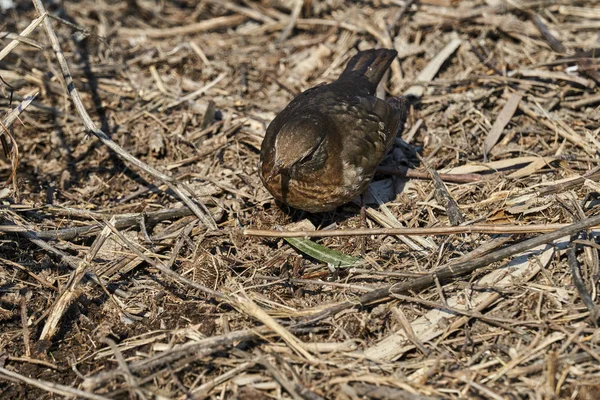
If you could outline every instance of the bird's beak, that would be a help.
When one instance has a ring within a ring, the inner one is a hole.
[[[284,168],[284,166],[282,160],[277,160],[266,179],[267,182],[270,182],[275,176],[280,175]]]

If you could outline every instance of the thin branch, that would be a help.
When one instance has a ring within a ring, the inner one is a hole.
[[[206,294],[211,297],[225,302],[233,306],[235,306],[237,302],[229,296],[217,291],[211,289],[207,287],[185,278],[176,272],[170,269],[161,261],[152,259],[142,252],[138,247],[141,247],[128,239],[110,223],[106,223],[106,225],[124,245],[132,251],[139,257],[174,280],[187,285]]]
[[[377,174],[393,175],[401,178],[430,180],[432,178],[427,171],[418,170],[400,166],[398,167],[390,167],[380,166],[376,168]],[[485,178],[479,174],[452,174],[440,173],[438,174],[442,181],[454,183],[469,183],[482,181]]]
[[[88,271],[88,267],[92,264],[93,260],[110,235],[110,229],[105,228],[102,232],[96,239],[92,245],[90,250],[77,266],[72,274],[69,282],[65,289],[60,295],[53,305],[52,309],[40,336],[40,340],[48,340],[53,337],[56,332],[59,322],[67,308],[75,298],[79,284]]]
[[[73,396],[93,400],[110,400],[109,398],[80,390],[75,388],[52,382],[45,381],[38,378],[35,379],[26,377],[13,371],[8,370],[0,366],[0,379],[4,379],[11,378],[17,381],[39,388],[48,392],[57,394],[69,397]]]
[[[96,233],[102,229],[103,224],[101,223],[91,225],[36,232],[36,236],[41,239],[48,240],[72,240],[79,236],[92,234]],[[177,208],[157,211],[145,214],[145,221],[146,225],[153,225],[166,220],[171,220],[193,215],[193,211],[186,207]],[[121,230],[127,228],[139,226],[141,213],[133,214],[115,215],[116,220],[114,224],[116,228]],[[112,215],[97,213],[90,213],[89,218],[93,218],[105,221],[109,219]],[[19,231],[24,228],[12,226],[0,226],[0,232],[14,231]]]
[[[590,318],[595,325],[598,326],[598,320],[600,315],[599,310],[586,287],[585,283],[582,276],[577,258],[577,243],[574,241],[578,238],[573,237],[572,242],[567,251],[567,255],[568,263],[574,285],[576,288],[583,302],[589,311],[590,313]]]
[[[47,16],[46,12],[42,12],[40,16],[32,21],[19,35],[19,39],[14,39],[6,46],[0,51],[0,61],[5,57],[15,48],[22,42],[21,38],[25,38],[34,31],[41,22],[45,20]]]
[[[254,339],[263,335],[268,335],[270,330],[266,327],[259,327],[259,328],[236,331],[223,335],[213,336],[208,338],[175,345],[170,349],[153,355],[146,359],[136,361],[128,365],[131,372],[136,373],[146,369],[155,368],[165,364],[172,363],[190,354],[196,354],[198,359],[209,355],[220,349],[224,346],[231,346],[231,344]],[[86,389],[91,390],[105,382],[116,378],[122,374],[119,367],[111,370],[99,372],[98,374],[88,377],[84,381],[82,385]]]
[[[471,234],[475,233],[496,234],[521,234],[549,232],[569,226],[571,224],[565,224],[557,223],[555,224],[510,225],[501,225],[487,224],[464,226],[438,227],[424,228],[388,228],[366,229],[358,229],[302,231],[283,231],[252,229],[253,228],[244,229],[243,234],[246,236],[279,237],[287,238],[294,237],[313,237],[317,238],[328,237],[360,236],[383,235],[387,236],[396,235],[407,236],[446,235],[450,235],[466,233]],[[600,228],[597,226],[593,228]]]

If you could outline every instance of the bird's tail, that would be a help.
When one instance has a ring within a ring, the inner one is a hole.
[[[349,62],[340,77],[341,78],[351,78],[359,76],[365,76],[373,85],[377,86],[381,80],[397,54],[397,51],[389,49],[372,49],[358,52]]]

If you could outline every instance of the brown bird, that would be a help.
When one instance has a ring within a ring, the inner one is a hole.
[[[406,119],[407,109],[405,98],[391,98],[385,101],[375,96],[377,86],[397,54],[396,50],[374,49],[357,53],[350,61],[338,79],[330,84],[322,84],[307,90],[292,100],[287,107],[278,114],[268,127],[262,144],[259,170],[262,181],[274,198],[293,207],[311,212],[329,211],[352,200],[364,191],[374,176],[376,168],[391,147],[397,134],[402,130]]]

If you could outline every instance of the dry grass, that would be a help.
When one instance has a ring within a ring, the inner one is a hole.
[[[600,273],[597,228],[600,224],[600,145],[599,46],[600,9],[595,1],[339,0],[67,1],[44,14],[37,0],[0,13],[0,118],[4,155],[0,163],[2,208],[0,262],[0,398],[54,398],[58,395],[86,398],[395,399],[596,399],[600,397],[600,336],[597,292]],[[312,215],[276,206],[257,176],[258,153],[266,125],[296,94],[320,82],[334,80],[357,48],[394,47],[400,52],[386,84],[387,95],[410,95],[412,106],[408,125],[369,190],[366,228],[360,229],[360,208],[352,203],[332,213]],[[306,241],[263,236],[252,229],[335,229],[347,232],[311,240],[350,258],[334,254],[326,256],[357,263],[351,266],[328,265],[306,254]],[[417,168],[408,180],[396,166]],[[380,228],[412,228],[410,236]]]

